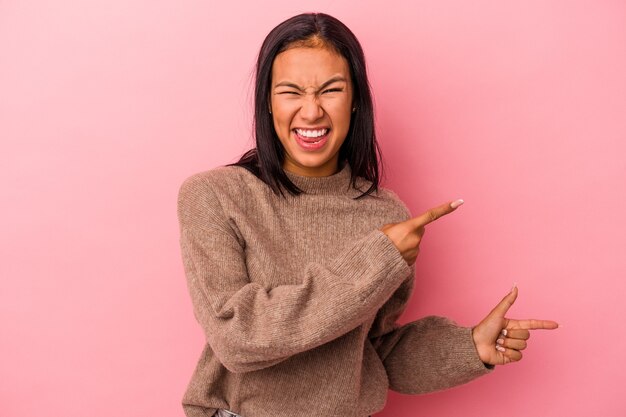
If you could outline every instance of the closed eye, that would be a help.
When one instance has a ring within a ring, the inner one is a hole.
[[[344,90],[340,88],[332,88],[334,89],[329,89],[324,91],[324,93],[331,92],[340,92]]]

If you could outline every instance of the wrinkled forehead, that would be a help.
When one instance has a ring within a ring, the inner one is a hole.
[[[349,85],[350,81],[350,72],[347,60],[340,54],[333,49],[325,47],[294,46],[278,54],[275,59],[272,66],[272,86],[286,82],[296,84],[307,89],[316,89],[331,78],[344,78]]]

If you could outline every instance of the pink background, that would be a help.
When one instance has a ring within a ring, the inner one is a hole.
[[[183,416],[180,401],[202,347],[203,337],[192,313],[179,254],[176,203],[178,187],[187,175],[233,161],[252,145],[250,129],[253,63],[263,38],[278,22],[303,11],[324,11],[341,19],[354,31],[365,49],[376,101],[380,139],[388,169],[385,185],[397,191],[415,215],[448,199],[463,197],[467,203],[452,215],[429,227],[417,265],[418,279],[411,305],[400,321],[407,322],[428,314],[446,315],[467,326],[476,324],[517,281],[521,292],[511,317],[555,319],[565,326],[552,332],[534,332],[522,362],[506,366],[468,385],[422,397],[390,393],[386,409],[376,416],[624,416],[626,408],[623,392],[624,356],[625,279],[626,75],[626,4],[622,1],[432,1],[378,2],[297,1],[229,2],[142,0],[54,1],[6,0],[0,2],[0,179],[2,183],[0,227],[0,415],[10,417]]]

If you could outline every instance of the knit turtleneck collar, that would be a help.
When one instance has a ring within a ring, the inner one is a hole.
[[[339,171],[329,176],[315,177],[299,175],[286,170],[284,171],[288,178],[297,186],[307,194],[333,194],[346,193],[349,188],[351,176],[351,168],[348,162],[345,161]]]

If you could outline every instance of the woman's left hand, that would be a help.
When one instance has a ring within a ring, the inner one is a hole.
[[[521,360],[522,356],[521,350],[525,349],[530,335],[529,330],[540,329],[558,329],[558,323],[548,320],[518,320],[505,318],[505,315],[517,297],[518,290],[515,286],[512,291],[476,326],[472,330],[472,335],[480,358],[484,363],[492,365],[500,365]]]

